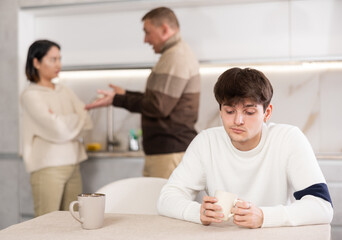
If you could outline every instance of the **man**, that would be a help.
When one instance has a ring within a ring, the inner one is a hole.
[[[127,91],[117,86],[110,85],[114,91],[99,91],[104,97],[86,106],[87,110],[96,107],[107,106],[111,104],[115,106],[125,108],[132,112],[142,113],[143,147],[146,155],[143,176],[168,178],[174,169],[181,160],[187,147],[190,143],[197,133],[194,127],[198,116],[200,84],[199,65],[197,60],[187,44],[181,38],[179,31],[179,24],[176,16],[172,10],[164,7],[160,7],[152,10],[145,15],[142,19],[144,23],[145,41],[152,46],[156,54],[161,54],[160,59],[154,67],[147,81],[145,93]]]
[[[231,211],[234,215],[233,221],[236,225],[249,228],[291,226],[314,224],[330,223],[333,216],[333,211],[330,197],[326,183],[309,142],[299,129],[291,125],[266,123],[270,119],[273,108],[271,102],[273,91],[272,85],[263,73],[253,69],[232,68],[223,73],[219,78],[214,88],[215,97],[219,105],[223,127],[212,128],[199,133],[189,146],[180,164],[175,170],[161,192],[158,204],[160,214],[207,225],[214,223],[221,223],[221,206],[214,204],[218,201],[213,197],[216,190],[222,190],[237,194],[242,201],[238,201]],[[204,196],[202,204],[194,201],[197,193],[204,189],[210,196]],[[295,201],[291,198],[293,193]]]

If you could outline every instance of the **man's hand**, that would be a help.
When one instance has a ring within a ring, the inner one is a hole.
[[[107,106],[111,105],[113,101],[114,95],[115,97],[115,92],[113,91],[101,90],[97,90],[98,94],[102,94],[104,96],[96,100],[92,103],[86,105],[85,108],[85,109],[89,110],[90,109]]]
[[[102,90],[98,90],[97,93],[103,95],[103,97],[96,100],[92,103],[86,105],[85,108],[87,110],[95,108],[107,106],[111,105],[116,94],[125,94],[125,90],[117,86],[111,84],[109,85],[113,90],[114,91]]]
[[[218,218],[222,218],[224,216],[223,213],[214,212],[220,210],[221,210],[221,206],[213,204],[217,202],[217,200],[215,197],[205,196],[203,198],[203,202],[201,206],[200,213],[200,219],[203,225],[209,225],[212,223],[220,223],[223,221],[222,220]]]
[[[126,90],[118,86],[112,84],[108,85],[114,90],[115,94],[124,95],[126,92]]]
[[[253,205],[252,203],[238,200],[240,201],[236,201],[235,207],[232,208],[231,211],[234,215],[234,223],[238,225],[239,226],[250,228],[259,228],[262,226],[263,222],[263,213],[261,209]]]

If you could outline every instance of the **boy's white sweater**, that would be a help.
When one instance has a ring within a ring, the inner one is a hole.
[[[263,227],[292,226],[309,224],[330,223],[333,215],[332,203],[312,195],[306,195],[299,200],[295,200],[292,196],[294,192],[301,191],[315,184],[325,185],[325,179],[320,169],[313,151],[308,141],[302,132],[297,128],[289,125],[277,124],[263,125],[261,141],[256,148],[249,151],[239,151],[232,144],[229,137],[222,126],[202,131],[192,142],[189,146],[180,165],[175,170],[162,190],[158,204],[158,210],[163,215],[200,223],[200,204],[194,201],[197,191],[205,190],[210,196],[214,196],[216,190],[223,190],[238,194],[240,199],[251,202],[262,209],[264,216]]]
[[[31,172],[48,167],[76,164],[87,158],[83,144],[80,143],[79,139],[81,132],[92,128],[92,122],[88,113],[84,108],[85,106],[71,90],[64,86],[57,84],[54,89],[49,88],[31,83],[22,93],[20,99],[22,110],[22,127],[23,157],[27,171]]]

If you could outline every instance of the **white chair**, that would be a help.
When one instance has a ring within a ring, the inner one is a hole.
[[[105,212],[108,213],[115,213],[138,214],[143,214],[158,215],[157,207],[157,203],[161,189],[168,180],[163,178],[145,177],[138,177],[136,178],[129,178],[121,180],[116,181],[108,184],[99,189],[96,193],[103,193],[106,195]]]

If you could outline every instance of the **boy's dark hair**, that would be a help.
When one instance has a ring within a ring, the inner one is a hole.
[[[42,58],[45,56],[52,46],[54,46],[60,49],[60,47],[57,43],[47,40],[38,40],[31,44],[29,48],[27,58],[25,70],[27,78],[29,81],[37,83],[40,79],[39,74],[33,63],[35,58],[40,62],[41,62]]]
[[[160,26],[164,23],[167,23],[170,27],[174,29],[178,29],[179,27],[179,23],[177,18],[175,14],[170,8],[164,7],[160,7],[153,9],[147,13],[143,16],[142,21],[144,21],[148,19],[151,20],[152,24],[156,26]]]
[[[271,101],[273,94],[273,88],[270,82],[265,75],[261,72],[255,69],[248,68],[242,69],[237,67],[229,69],[220,75],[214,87],[214,91],[215,97],[221,109],[221,105],[224,104],[231,106],[233,106],[239,103],[243,103],[247,99],[248,99],[258,104],[262,104],[265,111]]]

